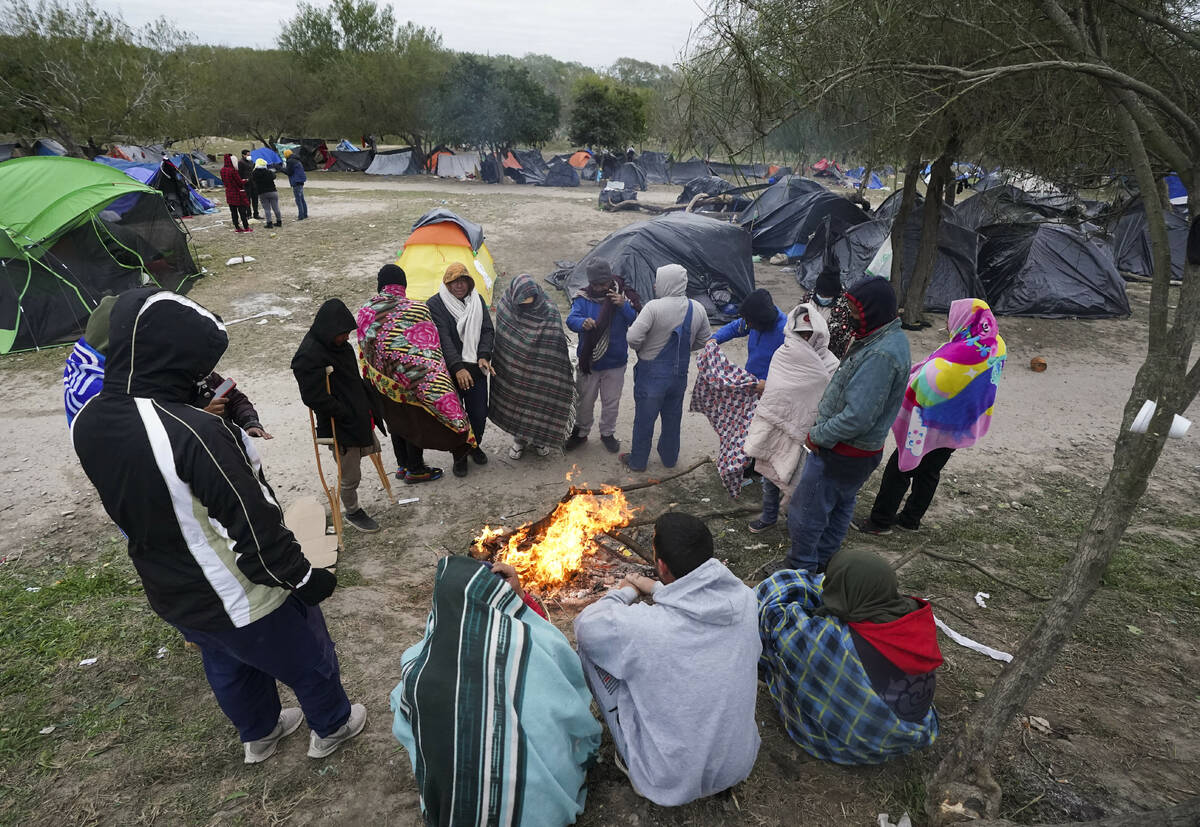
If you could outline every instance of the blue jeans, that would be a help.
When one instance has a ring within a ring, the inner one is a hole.
[[[819,452],[808,456],[789,507],[788,524],[791,546],[787,559],[788,568],[807,570],[811,573],[823,572],[830,559],[838,550],[847,532],[852,516],[858,492],[882,459],[880,453],[865,457],[845,457],[823,449]]]
[[[242,742],[254,741],[269,735],[277,724],[281,709],[276,680],[293,689],[311,729],[321,737],[327,737],[345,724],[350,714],[350,703],[342,685],[335,650],[319,607],[306,605],[298,597],[290,596],[279,608],[247,626],[216,631],[203,631],[177,626],[185,639],[200,647],[205,672],[218,704],[237,729]]]
[[[675,328],[666,344],[657,356],[649,360],[639,359],[634,368],[634,389],[635,411],[631,449],[627,460],[630,470],[644,471],[647,464],[656,421],[661,418],[661,428],[658,444],[658,452],[664,467],[671,468],[676,464],[679,455],[681,423],[690,359],[691,324],[694,306],[690,301],[683,322]]]
[[[762,476],[762,511],[759,519],[764,524],[769,525],[777,523],[781,497],[781,490],[765,476]]]
[[[308,212],[304,192],[304,184],[291,185],[295,201],[298,211],[298,219],[303,219],[308,216]]]
[[[477,444],[480,448],[486,424],[489,410],[488,377],[477,368],[473,370],[468,368],[474,380],[473,387],[465,391],[458,387],[458,393],[471,425]]]

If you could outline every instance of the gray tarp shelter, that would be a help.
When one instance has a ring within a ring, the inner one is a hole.
[[[673,161],[668,168],[670,183],[684,183],[698,177],[708,177],[714,175],[706,161],[695,156],[685,161]]]
[[[376,156],[373,150],[365,150],[353,151],[336,149],[329,151],[334,161],[327,169],[331,171],[364,172],[370,167]]]
[[[694,214],[673,213],[629,225],[609,235],[578,262],[567,278],[564,288],[568,296],[573,296],[587,285],[586,269],[589,262],[598,258],[606,260],[614,272],[624,277],[645,301],[653,298],[655,273],[660,266],[673,263],[683,265],[688,272],[688,294],[693,297],[706,296],[718,285],[727,285],[734,303],[739,303],[755,288],[749,233],[726,222]]]
[[[552,159],[543,180],[536,186],[571,187],[580,187],[580,172],[565,160]]]
[[[1111,239],[1114,258],[1119,271],[1147,277],[1153,276],[1153,258],[1148,224],[1144,203],[1139,195],[1125,203],[1108,227]],[[1185,270],[1189,225],[1185,210],[1183,214],[1168,209],[1165,214],[1170,249],[1172,280],[1182,280]]]
[[[379,175],[400,175],[414,173],[411,150],[389,153],[377,152],[369,165],[365,170],[366,174]]]
[[[645,174],[647,182],[654,184],[663,184],[670,183],[670,177],[668,167],[671,160],[670,156],[665,153],[643,151],[637,159],[637,163]]]

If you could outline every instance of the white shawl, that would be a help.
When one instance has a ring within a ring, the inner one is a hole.
[[[756,469],[786,493],[803,456],[804,441],[817,416],[818,405],[831,376],[838,366],[838,359],[828,350],[829,338],[828,325],[814,304],[801,304],[789,312],[784,331],[784,341],[773,355],[765,387],[747,432],[745,455],[756,458]],[[811,338],[807,341],[798,333],[812,330]]]
[[[438,294],[454,318],[457,331],[462,342],[461,353],[462,361],[474,365],[477,361],[477,350],[481,335],[483,309],[480,297],[474,288],[461,301],[449,291],[447,285],[444,283],[439,286]]]

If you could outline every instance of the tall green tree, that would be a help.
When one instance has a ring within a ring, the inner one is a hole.
[[[647,98],[641,91],[607,78],[592,76],[579,79],[574,86],[568,129],[569,139],[578,145],[623,152],[626,146],[641,139],[646,134]]]
[[[292,53],[311,69],[328,68],[345,53],[379,52],[391,49],[395,42],[397,26],[391,5],[381,7],[371,0],[335,0],[331,6],[325,7],[300,1],[294,17],[285,24],[277,40],[280,49]]]

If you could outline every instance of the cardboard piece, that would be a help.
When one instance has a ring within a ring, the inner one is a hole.
[[[324,506],[314,497],[307,496],[299,499],[286,509],[284,517],[286,526],[292,531],[300,545],[305,556],[313,567],[332,568],[336,566],[339,550],[337,534],[326,534],[326,514]]]

